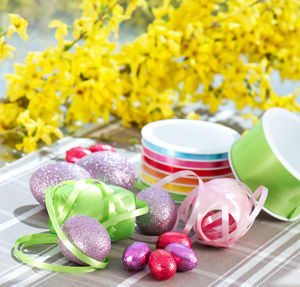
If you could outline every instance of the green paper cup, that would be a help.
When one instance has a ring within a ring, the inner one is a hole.
[[[261,184],[265,186],[270,190],[264,206],[265,211],[275,217],[282,220],[291,221],[297,220],[300,216],[300,118],[291,112],[281,108],[271,108],[265,112],[261,121],[246,134],[234,143],[231,149],[229,157],[232,170],[237,179],[243,182],[250,187],[252,191],[256,190]]]

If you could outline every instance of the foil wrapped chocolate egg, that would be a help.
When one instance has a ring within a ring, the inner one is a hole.
[[[191,248],[192,246],[191,239],[185,234],[180,232],[170,231],[172,232],[167,232],[160,235],[157,240],[156,244],[156,248],[159,249],[164,249],[168,244],[175,243],[179,243],[186,246]]]
[[[111,145],[105,144],[96,144],[90,147],[90,151],[94,153],[94,152],[105,151],[116,152],[116,150]]]
[[[175,260],[171,253],[165,250],[161,249],[157,249],[150,254],[148,262],[148,265],[151,272],[154,277],[159,280],[166,280],[170,278],[176,273],[177,269],[177,265]]]
[[[101,151],[90,154],[84,157],[77,162],[77,166],[78,165],[84,168],[91,174],[92,178],[98,179],[108,184],[122,187],[126,189],[131,189],[133,185],[135,178],[135,173],[134,168],[131,163],[128,162],[126,158],[117,153],[108,151]]]
[[[64,233],[71,243],[72,243],[79,249],[88,256],[96,260],[100,261],[104,261],[110,252],[111,248],[111,243],[109,235],[103,225],[93,218],[88,216],[82,215],[78,215],[71,217],[64,222],[61,228]],[[78,258],[70,251],[69,251],[58,237],[58,244],[61,251],[63,255],[72,261],[78,264],[83,265],[88,265]]]
[[[172,229],[176,221],[177,217],[177,211],[175,203],[173,199],[167,192],[162,189],[151,187],[141,191],[137,195],[137,199],[141,200],[145,202],[149,205],[149,213],[145,215],[139,216],[137,219],[137,224],[143,233],[149,235],[160,235]]]
[[[71,163],[75,163],[80,159],[87,155],[92,153],[93,152],[89,149],[82,147],[73,147],[73,148],[67,151],[66,154],[66,161]]]
[[[138,271],[144,268],[144,267],[147,263],[149,256],[151,252],[150,247],[144,242],[135,242],[124,251],[122,258],[123,263],[128,270]]]
[[[83,168],[79,166],[72,163],[64,162],[55,162],[57,163],[52,163],[44,166],[35,171],[32,175],[30,179],[30,189],[33,195],[38,202],[45,208],[45,192],[49,187],[54,186],[64,181],[71,180],[87,179],[91,178],[90,173]]]
[[[195,253],[191,248],[181,244],[177,243],[171,243],[165,247],[165,250],[169,252],[173,255],[176,260],[177,265],[177,269],[180,271],[188,271],[193,269],[197,266],[198,262]]]

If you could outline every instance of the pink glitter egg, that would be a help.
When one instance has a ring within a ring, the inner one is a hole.
[[[86,156],[78,161],[76,164],[84,168],[91,174],[92,178],[99,179],[107,184],[112,185],[119,186],[129,190],[132,188],[135,178],[135,173],[134,168],[131,163],[128,162],[126,158],[117,153],[108,151],[99,151]]]
[[[90,173],[83,168],[77,165],[71,163],[63,162],[55,162],[57,163],[52,163],[44,166],[35,171],[32,175],[30,181],[30,189],[33,195],[38,202],[45,208],[45,192],[49,187],[54,186],[64,181],[71,180],[87,179],[91,178]]]
[[[74,245],[84,253],[88,256],[92,258],[101,262],[104,261],[110,252],[111,248],[111,243],[109,235],[103,225],[93,218],[88,216],[82,215],[76,215],[66,220],[63,224],[61,228],[64,233],[69,240]],[[87,264],[75,256],[72,252],[67,249],[58,237],[58,244],[61,251],[63,255],[72,261],[78,264],[83,265],[87,265]]]
[[[137,195],[137,199],[144,201],[149,204],[149,213],[141,216],[137,217],[137,224],[143,233],[149,235],[160,235],[172,229],[176,221],[177,217],[177,212],[176,205],[172,197],[165,191],[159,188],[151,187],[141,191]]]

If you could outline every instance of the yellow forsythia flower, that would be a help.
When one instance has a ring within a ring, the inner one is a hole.
[[[7,37],[10,38],[12,33],[17,32],[24,41],[27,41],[28,39],[27,31],[28,21],[24,19],[24,18],[16,14],[10,13],[8,15],[10,19],[11,23],[8,29],[7,33]]]
[[[186,117],[188,119],[200,120],[200,115],[196,113],[193,111],[189,113]]]
[[[57,28],[56,30],[55,37],[58,41],[58,47],[63,47],[64,45],[64,37],[67,36],[68,32],[68,25],[58,20],[54,20],[50,22],[49,27],[50,28]]]
[[[13,53],[12,55],[11,51],[15,51],[15,48],[7,44],[5,39],[2,35],[2,37],[0,37],[0,60],[1,58],[2,62],[5,62],[6,58],[11,58],[13,57]]]
[[[55,35],[58,41],[56,47],[49,47],[45,51],[28,53],[24,64],[14,64],[15,73],[6,76],[7,84],[6,98],[8,102],[0,107],[6,114],[11,111],[10,117],[0,117],[0,130],[21,129],[25,135],[19,148],[30,151],[37,147],[40,141],[50,144],[55,137],[63,136],[59,130],[73,123],[91,123],[106,122],[113,116],[120,118],[125,126],[135,125],[141,127],[148,122],[174,117],[175,113],[188,103],[201,102],[209,107],[211,113],[215,113],[222,104],[229,101],[234,102],[237,109],[242,110],[246,107],[263,111],[271,107],[279,106],[295,112],[300,111],[300,107],[296,100],[297,92],[284,96],[277,95],[272,87],[270,77],[273,71],[278,71],[282,79],[300,80],[299,56],[300,52],[300,2],[295,0],[241,1],[218,1],[183,0],[173,5],[171,0],[155,1],[155,7],[151,6],[152,1],[136,0],[129,1],[127,6],[117,0],[83,0],[81,6],[82,16],[75,20],[72,28],[58,20],[53,20],[49,26],[57,29]],[[145,32],[133,40],[120,47],[112,36],[116,37],[121,23],[131,17],[137,7],[149,5],[154,19]],[[0,40],[0,58],[4,59],[9,56],[11,47],[7,46],[4,36]],[[73,39],[69,41],[65,40],[70,29]],[[199,118],[198,114],[192,113],[187,118]],[[11,33],[17,28],[13,24]]]

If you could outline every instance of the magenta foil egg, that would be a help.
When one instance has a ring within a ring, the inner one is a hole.
[[[137,217],[137,224],[143,233],[149,235],[160,235],[165,232],[170,231],[173,227],[176,221],[177,217],[177,212],[176,205],[173,199],[167,192],[162,189],[151,187],[141,191],[137,195],[137,199],[144,201],[149,204],[149,213],[141,216]]]
[[[177,270],[182,271],[188,271],[193,269],[197,266],[198,262],[195,252],[189,247],[186,246],[178,243],[172,243],[168,245],[164,248],[164,249],[171,253],[175,258],[176,255],[177,263]]]
[[[52,163],[44,166],[35,171],[32,175],[30,181],[30,189],[33,195],[38,202],[45,208],[45,192],[49,187],[54,186],[64,181],[71,180],[87,179],[91,178],[90,173],[83,168],[77,165],[71,163],[65,162],[55,162],[57,163]]]
[[[79,249],[88,256],[96,260],[100,261],[104,261],[110,252],[111,248],[111,243],[109,235],[103,225],[93,218],[88,216],[82,215],[76,215],[66,220],[63,224],[61,228],[64,233],[71,243]],[[88,265],[78,258],[71,252],[67,249],[58,237],[58,244],[61,251],[63,255],[72,261],[78,264],[83,265]]]
[[[147,263],[151,250],[149,246],[144,242],[135,242],[126,249],[123,254],[122,259],[123,263],[128,270],[137,271],[138,271],[144,268],[144,267]]]
[[[117,153],[108,151],[101,151],[93,153],[82,158],[76,164],[84,168],[91,174],[92,178],[99,179],[107,184],[112,185],[119,186],[129,190],[132,188],[135,178],[135,173],[134,168],[131,163],[128,162],[126,158]]]

